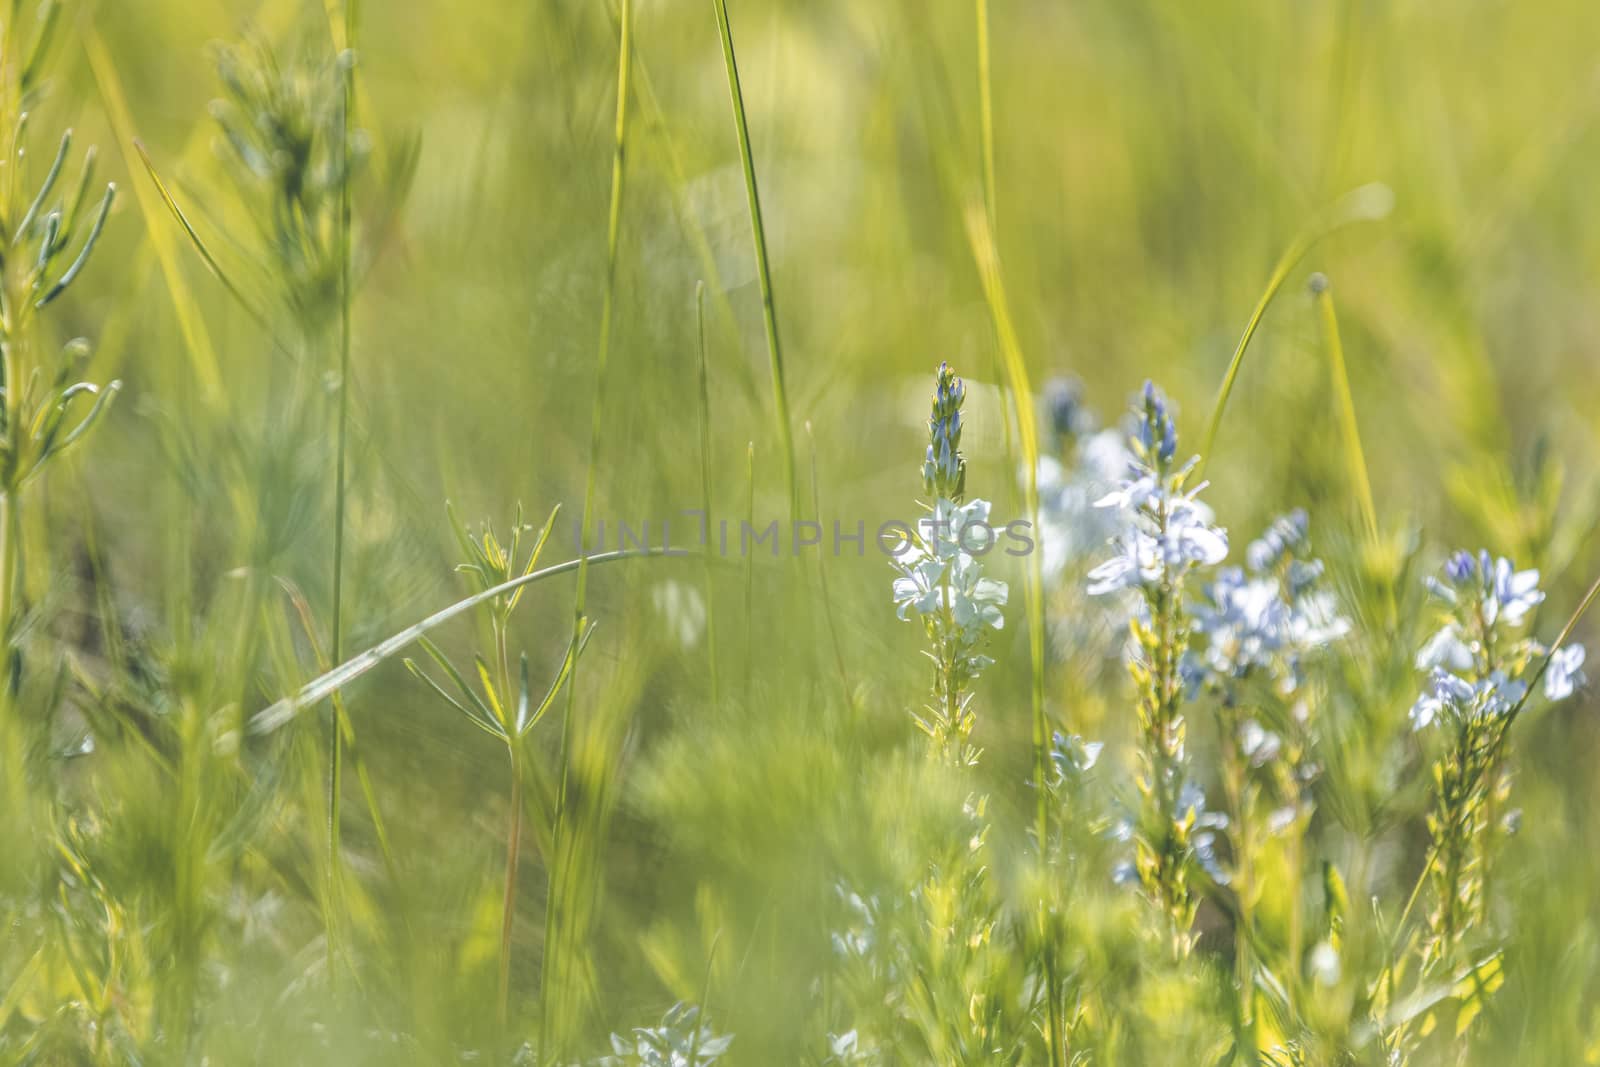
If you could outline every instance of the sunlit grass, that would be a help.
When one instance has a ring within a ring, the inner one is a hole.
[[[0,1060],[7,1063],[1004,1064],[1354,1065],[1595,1062],[1600,1048],[1593,703],[1579,674],[1600,565],[1590,340],[1600,328],[1585,282],[1599,257],[1589,16],[1576,5],[1482,8],[1466,21],[1424,8],[959,4],[460,5],[404,12],[348,0],[270,0],[261,6],[49,3],[0,9],[0,644]],[[984,513],[1001,533],[987,554],[919,530],[912,563],[891,558],[877,535],[892,523]]]

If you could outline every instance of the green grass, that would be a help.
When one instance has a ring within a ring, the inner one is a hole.
[[[843,1063],[846,1033],[891,1064],[1377,1063],[1398,1042],[1412,1063],[1600,1063],[1600,846],[1593,697],[1518,702],[1493,765],[1508,784],[1457,805],[1466,822],[1520,827],[1486,835],[1481,868],[1436,852],[1437,772],[1464,749],[1407,724],[1439,608],[1423,587],[1452,549],[1485,547],[1542,573],[1528,634],[1594,643],[1600,485],[1593,360],[1599,113],[1589,86],[1595,18],[1582,4],[1429,7],[1087,4],[631,3],[416,7],[291,0],[124,4],[0,4],[0,333],[4,355],[0,482],[0,850],[0,1064],[589,1062],[681,1001],[703,1007],[693,1056],[729,1064]],[[930,688],[922,628],[897,621],[879,524],[918,516],[931,373],[945,359],[965,378],[968,493],[1035,522],[1056,506],[1050,464],[1084,454],[1052,430],[1053,379],[1077,377],[1084,407],[1113,425],[1147,377],[1165,387],[1235,564],[1272,517],[1300,506],[1351,633],[1306,672],[1301,714],[1266,690],[1185,703],[1184,757],[1213,809],[1270,820],[1285,785],[1243,761],[1228,723],[1247,712],[1315,753],[1295,831],[1247,834],[1249,900],[1198,873],[1191,957],[1171,960],[1149,902],[1112,875],[1134,852],[1118,825],[1140,806],[1136,688],[1122,664],[1129,612],[1084,590],[1106,547],[982,562],[1011,592],[973,692],[975,767],[932,762],[914,721]],[[451,519],[509,514],[558,516],[532,559],[467,555]],[[816,520],[820,546],[740,555],[741,527]],[[1057,780],[1056,732],[1107,744],[1092,770]],[[1466,930],[1437,914],[1441,880],[1463,886]],[[1538,683],[1551,661],[1523,649],[1513,668]],[[874,950],[843,954],[866,909]]]

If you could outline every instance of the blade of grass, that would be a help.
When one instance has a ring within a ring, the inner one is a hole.
[[[745,555],[744,606],[745,622],[745,655],[743,689],[743,700],[746,705],[750,703],[753,668],[754,594],[754,551],[745,552],[741,542],[741,553]],[[747,443],[747,480],[748,484],[747,523],[752,529],[754,525],[755,476],[754,458],[755,450],[753,441]]]
[[[998,339],[1004,368],[1015,402],[1025,479],[1025,507],[1029,522],[1038,529],[1038,439],[1029,379],[1002,280],[999,260],[985,213],[979,208],[968,208],[966,219],[969,240]],[[1036,786],[1038,793],[1036,828],[1041,846],[1047,838],[1048,816],[1044,787],[1049,740],[1044,703],[1044,672],[1042,570],[1038,551],[1030,553],[1024,600],[1029,623]]]
[[[966,224],[970,244],[991,316],[1006,377],[1015,405],[1024,471],[1024,506],[1031,529],[1038,530],[1039,503],[1038,484],[1039,448],[1032,392],[1023,355],[1003,283],[999,259],[987,213],[977,204],[966,211]],[[1049,756],[1050,730],[1045,707],[1045,667],[1042,557],[1038,550],[1029,552],[1024,591],[1029,633],[1035,802],[1035,835],[1041,855],[1048,841],[1049,812],[1046,786]],[[1045,952],[1047,990],[1052,1000],[1051,1019],[1055,1017],[1054,1001],[1059,990],[1052,951]],[[1053,1064],[1059,1062],[1064,1052],[1053,1020],[1047,1034]]]
[[[339,723],[351,756],[387,870],[393,874],[398,869],[365,760],[357,745],[352,725],[347,714],[342,714],[342,708]],[[308,642],[319,672],[327,672],[333,664],[325,654],[317,635],[311,606],[301,590],[290,579],[280,576],[277,580],[289,598]]]
[[[825,558],[819,551],[818,556],[818,572],[823,604],[823,610],[846,707],[854,707],[853,691],[850,682],[835,621]],[[820,526],[821,520],[820,493],[817,458],[817,448],[811,422],[807,420],[804,425],[810,448],[811,483],[813,513]]]
[[[997,229],[997,209],[991,64],[989,38],[988,0],[975,0],[976,41],[980,114],[980,135],[982,178],[985,208],[991,233]]]
[[[131,144],[144,168],[145,172],[168,211],[181,227],[209,271],[261,329],[271,334],[271,328],[264,313],[247,298],[232,279],[223,269],[199,234],[167,185],[160,176],[148,151],[140,139],[134,138]],[[284,347],[284,343],[274,340],[279,347]]]
[[[998,235],[992,87],[988,0],[975,0],[976,49],[980,120],[980,158],[984,204],[990,234]],[[1000,395],[1003,452],[1008,471],[1015,471],[1017,466],[1010,407],[1011,398],[997,343],[994,355],[994,369]],[[1014,483],[1007,478],[1007,500],[1011,507],[1015,507]]]
[[[619,240],[626,173],[629,88],[633,42],[633,0],[622,0],[620,16],[615,129],[607,233],[607,254],[596,365],[596,385],[592,406],[587,470],[580,533],[580,551],[573,616],[572,643],[580,641],[586,619],[589,528],[593,517],[598,454],[600,450],[615,297]],[[540,1026],[538,1038],[539,1063],[560,1059],[565,1052],[565,1029],[558,1029],[557,990],[566,973],[562,956],[559,923],[563,906],[560,867],[565,841],[572,744],[572,730],[578,687],[578,669],[575,661],[568,679],[559,745],[558,782],[552,834],[553,850],[544,926],[544,956],[539,989]],[[571,1020],[560,1019],[562,1027]]]
[[[774,396],[775,415],[784,464],[791,520],[799,519],[799,500],[794,449],[766,237],[741,85],[728,15],[726,0],[713,0],[722,46],[745,182],[763,310],[763,319],[767,341]]]
[[[739,337],[738,322],[714,252],[704,226],[694,212],[685,191],[690,185],[679,149],[653,86],[645,56],[635,49],[633,81],[637,103],[641,110],[640,120],[645,131],[653,135],[660,148],[666,167],[673,207],[680,226],[689,241],[706,283],[716,296],[713,306],[724,329],[730,337]],[[760,404],[759,392],[748,362],[742,359],[734,362],[732,377],[750,402]]]
[[[450,604],[310,681],[292,696],[280,700],[257,713],[251,718],[251,730],[256,733],[272,732],[284,726],[300,712],[326,699],[335,691],[347,686],[408,647],[426,634],[488,601],[522,587],[580,569],[580,559],[571,559],[510,580]],[[651,548],[620,550],[589,555],[586,562],[592,566],[623,560],[650,557],[684,557],[684,549]]]
[[[350,172],[354,67],[349,50],[354,44],[354,0],[343,0],[342,23],[334,17],[335,0],[327,0],[327,12],[341,78],[339,138],[340,177],[338,222],[336,232],[339,298],[337,409],[335,457],[335,513],[333,534],[330,639],[332,661],[343,659],[343,594],[348,491],[348,453],[352,316],[351,237],[353,204]],[[342,793],[343,735],[340,722],[349,721],[341,692],[334,691],[327,736],[329,763],[326,803],[328,854],[326,858],[329,898],[337,904],[340,867],[340,820]],[[327,924],[331,936],[337,923],[331,917]],[[333,954],[330,946],[330,975]]]
[[[135,167],[129,166],[130,180],[166,285],[194,372],[200,384],[202,399],[213,411],[222,405],[223,393],[220,364],[196,302],[179,269],[177,250],[168,229],[159,223],[160,209],[149,192],[134,174]],[[137,154],[134,145],[136,137],[130,109],[113,61],[92,23],[86,20],[81,27],[82,41],[114,135],[125,161],[131,162]]]
[[[1385,186],[1374,182],[1351,191],[1317,214],[1310,224],[1295,236],[1278,261],[1246,325],[1230,361],[1208,422],[1195,478],[1201,479],[1211,456],[1219,427],[1246,351],[1266,311],[1292,270],[1314,244],[1336,230],[1360,221],[1376,221],[1387,216],[1393,205],[1393,193]]]
[[[710,418],[707,346],[705,317],[704,282],[697,282],[696,297],[700,412],[700,434],[702,507],[703,529],[708,540],[712,511]],[[704,556],[703,586],[706,608],[707,643],[712,705],[720,707],[720,690],[715,619],[714,590],[709,551]]]
[[[1312,288],[1322,320],[1330,364],[1330,372],[1343,436],[1349,477],[1355,487],[1367,535],[1375,543],[1379,534],[1374,500],[1360,435],[1331,289],[1325,277],[1319,273],[1312,278]]]

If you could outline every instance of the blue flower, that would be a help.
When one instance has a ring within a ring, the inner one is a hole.
[[[893,597],[900,619],[908,619],[912,611],[920,615],[939,617],[947,606],[952,620],[965,642],[975,645],[984,630],[1004,628],[1002,608],[1008,601],[1007,583],[982,577],[982,566],[971,550],[983,550],[995,534],[987,524],[991,504],[980,499],[961,506],[941,498],[932,517],[921,523],[928,531],[891,562],[900,575],[893,583]]]
[[[1540,575],[1537,569],[1517,570],[1509,558],[1493,556],[1484,548],[1475,556],[1465,551],[1457,551],[1446,561],[1443,570],[1445,580],[1428,579],[1428,588],[1437,597],[1451,606],[1457,606],[1464,599],[1480,611],[1485,625],[1493,626],[1502,621],[1509,626],[1520,626],[1533,608],[1544,600],[1545,594],[1538,588]]]
[[[1070,466],[1050,455],[1040,456],[1036,473],[1039,498],[1038,547],[1043,554],[1042,571],[1047,582],[1053,581],[1072,563],[1097,550],[1114,536],[1120,524],[1117,514],[1092,505],[1119,484],[1132,459],[1122,434],[1115,430],[1103,430],[1080,440]]]
[[[1547,699],[1553,701],[1561,700],[1571,695],[1577,688],[1585,683],[1586,678],[1581,669],[1586,657],[1585,648],[1580,645],[1568,645],[1555,650],[1551,655],[1544,679],[1544,692]]]
[[[1115,544],[1118,553],[1089,571],[1087,592],[1093,596],[1104,595],[1127,589],[1136,589],[1159,582],[1162,572],[1159,546],[1154,538],[1142,531],[1134,530]]]
[[[965,383],[956,376],[947,363],[941,363],[936,374],[936,391],[929,422],[929,443],[925,451],[923,474],[925,489],[932,496],[960,502],[964,494],[965,460],[959,449],[962,425],[961,410],[965,397]]]
[[[1424,691],[1412,706],[1409,715],[1413,729],[1420,731],[1438,719],[1447,718],[1454,721],[1487,719],[1505,715],[1522,701],[1528,690],[1524,682],[1511,680],[1501,671],[1495,671],[1488,677],[1474,683],[1435,666]]]
[[[1075,378],[1056,377],[1048,381],[1043,390],[1048,423],[1055,437],[1058,448],[1064,449],[1082,437],[1094,432],[1097,418],[1084,402],[1082,383]]]
[[[1271,569],[1305,543],[1308,532],[1308,516],[1302,508],[1295,510],[1275,520],[1261,536],[1247,547],[1246,558],[1247,565],[1254,571],[1266,571]]]
[[[1455,671],[1471,670],[1474,662],[1474,654],[1470,645],[1462,636],[1458,624],[1452,621],[1442,627],[1420,650],[1416,659],[1416,667],[1426,670],[1438,667],[1445,667]]]
[[[1454,584],[1460,585],[1468,581],[1475,572],[1475,562],[1472,554],[1464,550],[1457,550],[1445,564],[1445,572],[1448,579]]]
[[[1095,766],[1104,747],[1104,742],[1088,742],[1077,734],[1067,735],[1060,732],[1054,732],[1050,758],[1058,781],[1073,778],[1086,773]]]
[[[1153,458],[1157,467],[1164,468],[1171,464],[1176,454],[1177,440],[1175,423],[1169,413],[1166,399],[1150,380],[1146,380],[1142,393],[1142,420],[1138,428],[1137,437],[1143,454],[1147,460]]]
[[[1291,633],[1288,606],[1281,597],[1279,583],[1273,578],[1247,579],[1243,571],[1236,567],[1223,569],[1207,590],[1208,600],[1195,606],[1194,614],[1199,632],[1206,637],[1205,662],[1211,670],[1222,676],[1242,676],[1253,668],[1269,667]]]
[[[1263,537],[1253,542],[1247,552],[1250,573],[1235,567],[1224,569],[1205,591],[1207,598],[1193,609],[1198,631],[1206,638],[1202,676],[1224,679],[1242,677],[1257,669],[1274,675],[1284,693],[1298,688],[1298,668],[1301,658],[1347,634],[1350,628],[1331,593],[1314,588],[1322,573],[1321,561],[1295,559],[1292,552],[1306,543],[1307,523],[1303,512],[1295,512],[1274,522]]]

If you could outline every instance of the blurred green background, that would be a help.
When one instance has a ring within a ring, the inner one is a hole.
[[[1329,235],[1296,266],[1253,342],[1208,466],[1209,499],[1239,548],[1277,512],[1302,505],[1359,626],[1377,617],[1371,574],[1393,578],[1408,621],[1348,648],[1371,730],[1332,789],[1319,847],[1342,863],[1353,835],[1372,842],[1367,892],[1392,912],[1421,863],[1425,771],[1404,727],[1422,576],[1449,547],[1484,545],[1544,572],[1543,633],[1557,629],[1597,569],[1600,216],[1590,209],[1600,182],[1600,8],[1575,2],[1181,4],[991,0],[996,242],[1031,381],[1072,374],[1108,424],[1147,376],[1171,392],[1193,449],[1236,341],[1280,253],[1340,194],[1375,181],[1393,190],[1393,212]],[[173,853],[161,774],[138,768],[133,737],[227,670],[250,713],[316,673],[272,579],[291,578],[323,620],[329,598],[332,349],[280,343],[207,272],[113,126],[82,37],[97,33],[125,96],[132,130],[225,268],[259,265],[250,194],[222,159],[214,46],[254,27],[285,56],[332,54],[321,6],[146,2],[71,10],[41,128],[71,123],[125,188],[95,262],[50,328],[95,340],[93,375],[125,382],[117,407],[31,512],[31,598],[56,605],[80,670],[116,683],[123,732],[70,765],[84,835],[140,930],[118,1009],[150,1038]],[[572,557],[584,486],[603,291],[617,71],[615,4],[388,1],[361,8],[356,120],[374,149],[354,192],[361,254],[354,315],[348,649],[359,650],[465,594],[444,503],[503,528],[520,500],[534,524],[563,504],[546,562]],[[763,558],[714,568],[721,703],[711,701],[704,633],[669,609],[702,581],[695,561],[646,559],[594,570],[588,614],[600,625],[580,672],[575,768],[592,847],[581,1032],[597,1041],[703,992],[739,1063],[787,1063],[824,1046],[817,1022],[795,1006],[819,995],[842,870],[865,882],[917,853],[919,783],[910,710],[923,698],[919,635],[893,618],[889,566],[872,551],[824,557],[821,570]],[[806,510],[813,467],[824,521],[913,517],[932,369],[947,359],[969,380],[969,490],[1013,514],[1022,499],[1005,449],[994,334],[962,220],[983,194],[973,5],[950,2],[738,0],[730,5],[764,210]],[[199,1032],[213,1062],[377,1062],[385,1033],[419,1062],[446,1062],[490,1033],[506,796],[503,751],[389,662],[348,691],[350,713],[398,867],[386,870],[356,786],[345,794],[360,996],[334,1014],[317,997],[316,784],[285,777],[238,852],[196,860]],[[614,333],[596,472],[599,517],[655,522],[701,504],[696,284],[704,282],[714,517],[784,518],[786,500],[742,175],[711,2],[639,2]],[[1508,938],[1507,980],[1484,1019],[1477,1063],[1600,1063],[1600,839],[1595,706],[1586,697],[1519,726],[1516,802],[1526,813],[1494,885]],[[979,693],[982,777],[998,825],[1026,822],[1030,677],[1017,567],[1010,615]],[[1126,745],[1132,716],[1108,619],[1095,615],[1096,642],[1052,652],[1048,711],[1063,728]],[[1365,555],[1341,453],[1325,338],[1305,281],[1315,269],[1330,278],[1386,548]],[[514,623],[536,678],[552,675],[567,639],[572,586],[568,578],[533,587]],[[518,1017],[532,1018],[546,878],[528,846],[512,972]],[[316,740],[308,724],[302,742],[247,740],[249,775],[220,772],[216,837],[227,838],[257,776]],[[460,626],[440,641],[465,658],[475,634]],[[1101,611],[1052,590],[1053,611]],[[206,388],[204,351],[214,352],[221,393]],[[554,716],[538,744],[554,757]]]

